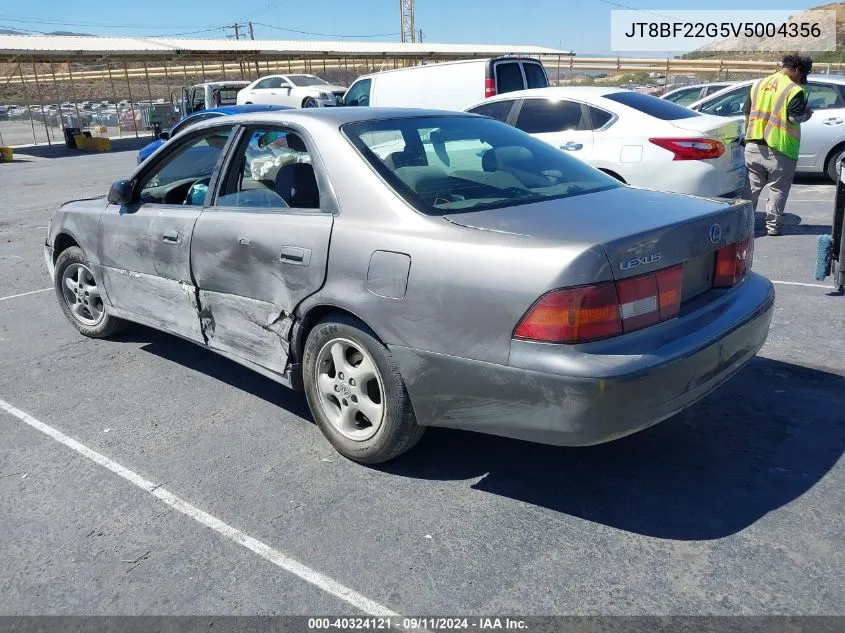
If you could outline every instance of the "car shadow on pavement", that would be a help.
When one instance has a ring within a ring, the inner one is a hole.
[[[149,353],[206,375],[264,400],[308,421],[313,422],[304,393],[291,390],[268,378],[200,346],[140,325],[133,325],[125,332],[114,339],[124,342],[142,343],[142,350]]]
[[[473,488],[642,535],[675,540],[711,540],[732,535],[807,492],[836,464],[845,450],[845,426],[842,422],[845,378],[823,371],[758,357],[728,383],[686,411],[643,432],[607,444],[577,448],[559,448],[446,429],[430,429],[416,450],[378,469],[406,477],[434,480],[482,479]]]

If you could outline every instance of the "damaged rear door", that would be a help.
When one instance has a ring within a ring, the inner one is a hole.
[[[324,283],[334,208],[322,168],[303,140],[305,134],[286,129],[265,126],[244,128],[232,152],[211,207],[203,211],[195,226],[191,249],[191,267],[198,288],[202,332],[209,346],[252,362],[280,374],[286,373],[288,359],[288,343],[293,311],[301,301],[318,290]]]
[[[227,124],[195,132],[173,142],[133,179],[133,203],[122,206],[110,204],[101,216],[99,226],[99,252],[108,297],[116,312],[124,312],[131,318],[199,342],[203,341],[197,317],[196,290],[190,275],[190,245],[193,228],[201,212],[208,185],[223,156],[235,124]]]

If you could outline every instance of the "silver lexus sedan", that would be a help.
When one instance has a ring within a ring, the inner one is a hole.
[[[86,337],[108,337],[131,321],[181,336],[305,394],[318,426],[340,454],[363,463],[385,462],[412,448],[428,425],[458,428],[559,445],[587,445],[612,440],[651,426],[701,399],[749,362],[767,338],[775,298],[772,283],[751,271],[754,218],[748,202],[690,197],[631,188],[515,128],[482,116],[434,111],[350,107],[234,115],[196,125],[165,144],[103,198],[70,202],[54,211],[44,250],[60,306],[71,323]]]

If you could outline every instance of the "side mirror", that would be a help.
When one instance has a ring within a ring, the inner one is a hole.
[[[108,203],[122,206],[130,204],[133,202],[133,191],[131,181],[127,180],[120,180],[113,183],[108,194]]]
[[[170,136],[170,132],[167,131],[163,131],[159,133],[158,138],[160,140],[165,141],[169,140]]]

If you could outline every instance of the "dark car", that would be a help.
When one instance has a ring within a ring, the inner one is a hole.
[[[282,110],[289,109],[285,106],[256,104],[234,105],[199,111],[182,119],[169,131],[162,132],[157,139],[142,148],[138,153],[137,164],[141,163],[173,136],[199,122],[222,116],[255,112],[262,112],[272,110]]]

